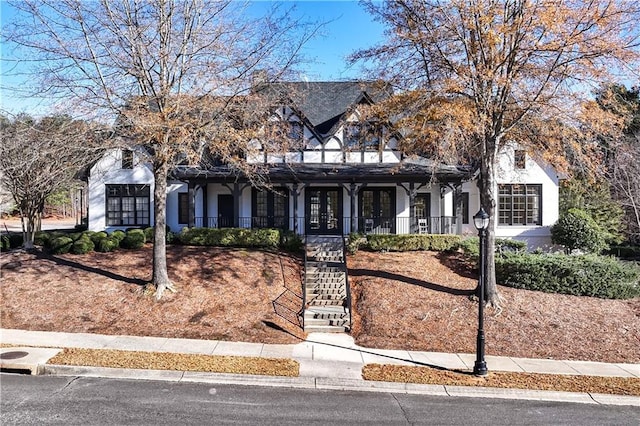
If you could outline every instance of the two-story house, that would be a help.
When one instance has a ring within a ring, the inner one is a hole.
[[[389,95],[386,86],[376,82],[295,82],[271,84],[267,89],[286,93],[287,103],[275,106],[265,126],[282,126],[293,143],[287,152],[273,152],[268,149],[269,141],[254,141],[257,150],[246,157],[247,162],[264,164],[268,187],[258,187],[223,165],[204,169],[198,166],[179,166],[173,171],[167,194],[167,223],[174,232],[184,227],[274,227],[292,230],[302,235],[345,235],[352,232],[405,234],[412,233],[476,234],[471,217],[479,208],[478,191],[471,168],[433,163],[427,158],[406,157],[399,148],[400,135],[387,131],[384,126],[361,120],[358,109]],[[549,228],[558,218],[558,178],[551,167],[540,164],[517,147],[507,146],[500,155],[498,217],[495,236],[528,240],[530,248],[550,244]],[[153,177],[149,168],[139,161],[136,151],[113,150],[92,168],[89,180],[89,230],[109,230],[152,225]]]

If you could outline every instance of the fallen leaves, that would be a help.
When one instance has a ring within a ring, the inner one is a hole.
[[[136,369],[189,371],[238,374],[297,377],[299,373],[299,364],[294,360],[286,359],[232,356],[224,356],[134,351],[71,348],[67,348],[47,362],[48,364],[59,365],[87,366],[117,368]]]
[[[442,370],[426,367],[420,367],[372,364],[368,364],[363,367],[363,376],[364,380],[410,383],[458,386],[475,386],[501,388],[530,389],[572,392],[580,392],[622,395],[640,395],[640,378],[607,377],[576,375],[558,375],[531,373],[499,372],[491,372],[485,377],[477,377],[468,372],[453,370]]]

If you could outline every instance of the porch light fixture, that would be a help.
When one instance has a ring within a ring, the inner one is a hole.
[[[479,271],[478,294],[479,307],[478,318],[478,326],[476,351],[477,355],[473,371],[473,375],[484,376],[488,375],[488,371],[485,359],[484,313],[484,301],[486,272],[486,239],[490,218],[489,214],[481,207],[479,211],[473,216],[474,224],[479,233],[479,242],[480,246],[479,257],[480,271]]]

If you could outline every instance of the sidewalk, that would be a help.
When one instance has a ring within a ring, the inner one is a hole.
[[[475,359],[474,354],[454,354],[398,350],[385,350],[357,347],[350,336],[343,334],[311,333],[306,341],[292,345],[285,345],[145,337],[30,331],[7,329],[0,329],[0,344],[33,346],[20,348],[0,348],[0,364],[3,369],[25,369],[40,374],[199,382],[324,389],[374,391],[436,395],[541,400],[640,406],[640,398],[636,397],[583,393],[433,385],[366,381],[361,378],[361,368],[369,363],[430,366],[451,369],[472,369]],[[54,349],[44,350],[36,347],[106,349],[214,355],[227,355],[294,359],[300,363],[299,378],[168,371],[158,371],[45,365],[58,351]],[[488,371],[528,372],[567,375],[583,375],[640,378],[640,364],[612,364],[596,362],[555,360],[486,356]]]

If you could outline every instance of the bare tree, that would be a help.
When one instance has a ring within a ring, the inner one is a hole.
[[[21,216],[24,249],[33,248],[34,235],[40,228],[46,198],[57,190],[68,187],[83,168],[96,159],[100,152],[96,145],[96,134],[88,124],[82,121],[74,120],[67,116],[57,116],[45,117],[37,120],[25,115],[20,115],[11,120],[4,117],[0,121],[0,184],[10,192]]]
[[[586,99],[590,82],[604,81],[616,72],[637,72],[639,6],[633,2],[604,0],[583,1],[509,0],[430,0],[424,1],[398,0],[381,2],[366,1],[365,6],[374,17],[386,25],[386,39],[381,45],[355,53],[351,59],[367,63],[377,76],[395,83],[401,90],[385,107],[391,113],[403,115],[398,125],[409,132],[405,149],[412,152],[428,153],[439,159],[476,162],[480,171],[479,182],[481,203],[491,216],[488,249],[486,300],[495,306],[500,304],[495,278],[494,255],[497,190],[496,177],[496,157],[503,144],[513,141],[525,146],[530,154],[549,161],[560,171],[567,171],[569,162],[594,171],[599,163],[593,136],[606,118],[609,131],[621,124],[594,106],[594,102]]]
[[[8,40],[22,48],[34,51],[37,68],[43,77],[41,90],[52,95],[75,100],[77,106],[89,107],[118,117],[118,132],[126,143],[146,146],[155,177],[154,204],[155,233],[153,253],[153,283],[158,300],[166,289],[175,290],[167,274],[165,236],[166,212],[166,187],[168,174],[175,165],[188,159],[197,164],[206,150],[211,156],[249,172],[242,160],[243,152],[250,148],[248,136],[255,127],[241,127],[260,115],[261,104],[237,100],[239,96],[252,95],[248,92],[254,75],[282,77],[296,65],[301,47],[318,29],[317,25],[294,20],[290,9],[282,10],[277,4],[267,13],[257,18],[247,3],[233,1],[171,0],[100,0],[89,2],[70,0],[27,0],[14,3],[26,19],[16,22],[7,29]]]
[[[628,241],[635,243],[640,243],[640,88],[635,87],[630,89],[620,85],[607,85],[598,92],[597,101],[601,108],[611,112],[624,121],[624,133],[620,137],[614,138],[601,137],[601,144],[606,160],[608,181],[615,199],[625,212],[626,236]]]

